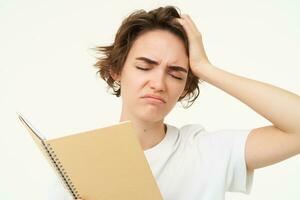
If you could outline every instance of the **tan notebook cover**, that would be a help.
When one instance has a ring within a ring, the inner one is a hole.
[[[25,126],[34,140],[48,160],[72,195],[74,199],[81,198],[89,200],[163,200],[159,190],[146,159],[144,153],[134,132],[131,122],[124,122],[111,126],[58,138],[47,140],[37,132],[23,116],[19,115],[19,118]]]

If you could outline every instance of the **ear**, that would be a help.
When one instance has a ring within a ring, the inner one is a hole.
[[[180,98],[184,97],[187,93],[187,90],[184,90],[181,95]]]
[[[110,71],[110,74],[112,78],[116,81],[119,81],[121,79],[121,75],[116,73],[112,71]]]

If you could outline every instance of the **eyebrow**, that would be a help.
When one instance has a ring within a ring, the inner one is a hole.
[[[140,60],[145,62],[149,64],[151,64],[158,65],[159,63],[157,61],[149,59],[150,58],[144,57],[137,57],[136,60]],[[177,71],[181,71],[185,73],[188,73],[188,71],[184,68],[180,66],[172,65],[167,67],[171,68],[173,70]]]

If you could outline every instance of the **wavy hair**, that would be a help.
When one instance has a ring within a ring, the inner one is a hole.
[[[120,96],[121,90],[120,83],[113,79],[112,74],[121,74],[125,62],[130,49],[137,38],[139,36],[147,31],[159,29],[169,31],[179,37],[184,43],[187,55],[189,55],[189,47],[187,34],[182,26],[173,19],[176,18],[180,18],[180,10],[172,6],[167,6],[165,7],[160,7],[147,12],[144,10],[136,10],[124,19],[115,36],[114,42],[110,45],[106,46],[98,46],[93,49],[97,51],[95,52],[102,54],[102,57],[98,57],[96,62],[94,65],[98,70],[100,77],[106,81],[108,85],[108,89],[113,89],[112,93],[118,97]],[[184,95],[177,100],[180,101],[184,108],[187,108],[191,106],[200,94],[198,83],[202,81],[189,70],[188,72],[187,79],[184,91],[185,91]]]

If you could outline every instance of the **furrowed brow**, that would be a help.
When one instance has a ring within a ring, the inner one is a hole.
[[[144,57],[137,57],[136,60],[140,60],[145,62],[149,64],[151,64],[158,65],[159,63],[157,61],[149,59],[150,58]],[[171,70],[185,72],[183,73],[188,73],[188,72],[184,67],[172,65],[167,67],[171,69]]]
[[[170,69],[176,71],[180,71],[185,73],[189,73],[188,72],[185,68],[178,66],[169,66]]]
[[[159,63],[158,62],[145,57],[137,57],[136,60],[139,60],[144,61],[150,64],[158,65]]]

